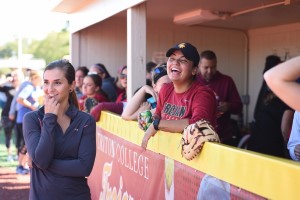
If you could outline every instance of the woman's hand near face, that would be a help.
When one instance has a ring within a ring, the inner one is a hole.
[[[151,86],[146,85],[144,86],[143,87],[144,91],[146,94],[150,94],[155,100],[156,102],[158,98],[158,95],[155,91]]]
[[[45,113],[51,113],[57,115],[58,115],[58,111],[59,111],[60,104],[55,98],[51,97],[48,96],[50,95],[45,95],[44,106]]]

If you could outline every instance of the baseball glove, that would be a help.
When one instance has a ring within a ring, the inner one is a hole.
[[[194,123],[189,125],[185,128],[183,132],[181,144],[182,144],[182,148],[181,152],[182,156],[188,160],[191,160],[195,158],[200,152],[203,146],[206,141],[213,142],[218,142],[219,144],[220,140],[218,134],[217,134],[212,126],[208,121],[202,119]]]

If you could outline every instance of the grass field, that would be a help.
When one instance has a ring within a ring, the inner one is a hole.
[[[7,150],[5,144],[5,135],[3,130],[1,127],[0,134],[0,167],[16,167],[18,163],[17,161],[9,162],[7,160]],[[15,155],[16,155],[16,149],[14,143],[12,142],[11,146],[12,154]],[[13,132],[13,141],[15,136]]]

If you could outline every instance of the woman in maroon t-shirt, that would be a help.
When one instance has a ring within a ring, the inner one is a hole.
[[[196,48],[192,45],[188,43],[180,43],[171,48],[167,51],[166,56],[169,57],[167,63],[167,73],[172,82],[164,85],[159,94],[156,111],[153,117],[154,121],[153,122],[146,131],[141,146],[146,149],[149,139],[156,134],[158,130],[177,133],[182,132],[185,127],[202,119],[209,121],[214,127],[216,124],[216,116],[217,106],[215,97],[212,90],[197,83],[195,78],[197,73],[200,56]]]

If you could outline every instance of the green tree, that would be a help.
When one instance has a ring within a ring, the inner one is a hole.
[[[13,70],[9,68],[0,68],[0,76],[5,75],[11,72]]]
[[[43,59],[48,63],[54,60],[60,59],[64,56],[69,54],[69,32],[65,29],[64,29],[60,32],[53,32],[49,33],[45,39],[38,41],[40,40],[33,40],[31,44],[29,45],[27,54],[28,53],[33,54],[33,57]]]
[[[17,41],[12,41],[7,43],[2,46],[0,46],[0,58],[5,59],[5,58],[9,58],[16,55],[17,53],[17,48],[18,50],[17,44],[18,46]]]

